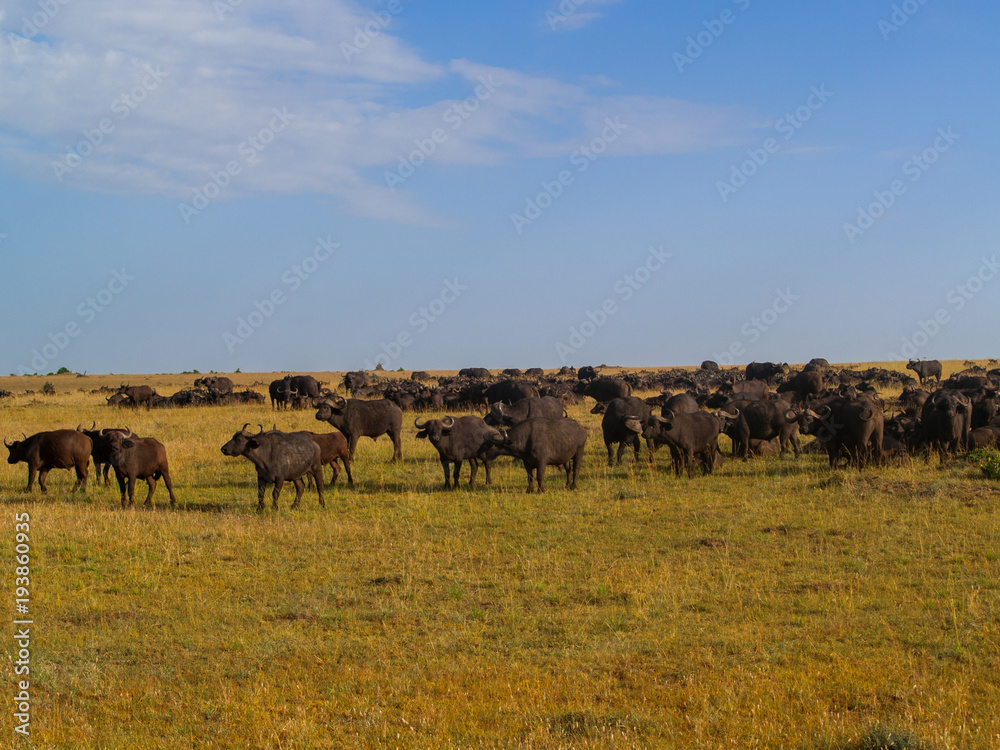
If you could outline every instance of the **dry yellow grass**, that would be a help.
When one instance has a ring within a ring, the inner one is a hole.
[[[53,375],[58,395],[0,402],[0,429],[10,433],[90,423],[129,423],[138,433],[157,435],[168,449],[181,509],[171,514],[160,486],[157,512],[120,510],[116,488],[95,487],[73,496],[69,472],[52,472],[49,496],[25,495],[25,466],[0,465],[0,543],[11,593],[14,513],[30,511],[33,543],[32,739],[36,748],[278,747],[283,748],[854,748],[873,726],[897,728],[932,748],[1000,748],[1000,570],[998,488],[962,462],[830,474],[824,459],[729,461],[715,476],[673,479],[659,454],[656,469],[630,463],[608,470],[598,420],[585,406],[571,410],[592,432],[578,492],[567,492],[554,480],[546,496],[525,495],[525,472],[509,461],[498,465],[494,487],[446,493],[432,448],[405,429],[403,463],[389,464],[390,443],[361,441],[355,469],[356,487],[330,490],[323,510],[308,491],[296,513],[287,489],[278,512],[256,513],[255,479],[249,462],[224,458],[218,448],[245,422],[322,430],[311,411],[273,413],[269,407],[218,407],[118,412],[87,392],[102,380]],[[196,377],[158,376],[143,379],[170,393]],[[11,747],[29,747],[12,735],[9,712],[0,727]],[[237,382],[269,381],[270,375],[245,374]],[[8,662],[5,690],[15,679]]]

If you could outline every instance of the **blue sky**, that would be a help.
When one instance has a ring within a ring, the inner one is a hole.
[[[458,4],[417,0],[355,1],[175,0],[139,4],[116,0],[13,0],[0,13],[0,304],[4,318],[0,372],[133,372],[318,370],[540,366],[615,364],[632,367],[781,360],[995,357],[1000,301],[996,208],[998,195],[998,7],[990,2],[798,3],[739,0],[684,4],[624,0]]]

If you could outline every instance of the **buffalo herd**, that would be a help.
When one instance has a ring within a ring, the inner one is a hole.
[[[566,488],[575,489],[588,435],[585,427],[567,415],[567,405],[595,400],[609,466],[621,462],[629,448],[638,462],[645,441],[647,462],[653,463],[658,447],[667,446],[675,475],[693,478],[696,467],[706,475],[723,461],[718,437],[728,436],[734,457],[825,451],[832,469],[845,464],[859,469],[912,456],[939,455],[942,461],[971,449],[996,447],[1000,433],[1000,369],[971,368],[943,380],[941,363],[930,359],[907,363],[920,382],[900,371],[835,369],[826,360],[814,359],[799,372],[779,363],[752,363],[741,370],[706,362],[697,370],[677,369],[603,376],[593,366],[546,377],[541,370],[507,370],[496,379],[484,368],[466,368],[456,377],[433,377],[423,372],[408,379],[383,379],[361,372],[347,373],[340,384],[352,396],[348,399],[328,389],[312,376],[290,375],[269,384],[272,409],[314,407],[316,419],[335,427],[335,432],[288,432],[245,424],[220,449],[225,456],[246,458],[257,470],[258,508],[263,511],[266,486],[271,485],[274,508],[285,482],[295,485],[295,509],[310,479],[320,504],[324,505],[324,465],[333,467],[332,487],[342,466],[353,485],[352,464],[359,438],[388,436],[393,445],[392,461],[402,460],[403,410],[485,410],[485,414],[413,420],[417,439],[425,439],[438,451],[446,489],[457,489],[462,463],[470,463],[469,487],[474,486],[480,462],[490,485],[492,462],[503,455],[519,459],[527,474],[527,492],[544,492],[546,467],[555,466],[566,473]],[[9,464],[27,463],[29,492],[37,478],[43,493],[50,469],[74,469],[77,481],[73,490],[86,488],[90,460],[106,485],[113,468],[124,508],[132,505],[136,479],[148,482],[147,507],[151,506],[158,479],[164,482],[173,508],[176,504],[164,445],[153,437],[139,437],[127,428],[97,428],[96,423],[89,428],[59,429],[6,442]],[[228,377],[206,375],[193,383],[202,403],[234,403],[235,385]],[[113,396],[133,407],[162,405],[152,387],[123,384]],[[902,388],[900,395],[887,400],[878,391],[887,387]],[[189,405],[189,398],[168,398],[175,405]],[[260,403],[264,398],[256,395],[235,400]],[[646,398],[631,395],[634,391],[660,393]],[[814,438],[803,446],[800,434]],[[923,389],[931,377],[936,388]]]

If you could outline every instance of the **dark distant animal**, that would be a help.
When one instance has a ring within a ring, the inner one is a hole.
[[[758,380],[767,381],[780,374],[788,372],[789,368],[787,363],[751,362],[746,366],[745,373],[746,380]]]
[[[485,368],[479,368],[475,367],[473,368],[464,368],[459,371],[459,377],[466,377],[476,379],[489,379],[491,375],[490,371]]]
[[[326,421],[342,432],[347,439],[351,459],[353,460],[358,440],[362,437],[369,437],[374,440],[383,435],[390,435],[394,448],[393,461],[402,460],[401,439],[402,411],[398,405],[386,399],[367,401],[337,397],[316,402],[317,409],[316,420]]]
[[[972,401],[972,411],[971,428],[984,427],[993,421],[1000,410],[1000,389],[983,387],[973,390],[964,392]]]
[[[444,473],[445,489],[458,489],[460,472],[463,461],[468,461],[470,465],[469,487],[473,489],[478,469],[480,455],[489,438],[497,435],[481,418],[474,416],[465,416],[457,419],[447,416],[442,419],[433,419],[422,422],[418,418],[413,421],[418,431],[416,435],[417,439],[427,439],[437,450]],[[486,483],[491,485],[491,459],[486,456],[483,460],[486,473]],[[453,478],[449,471],[453,465]]]
[[[411,380],[418,381],[427,381],[432,379],[430,373],[423,371],[413,371],[411,374]]]
[[[107,438],[110,446],[110,461],[115,473],[121,494],[122,508],[134,506],[134,491],[136,479],[141,479],[147,482],[149,490],[144,505],[152,508],[152,497],[155,491],[157,479],[162,478],[169,494],[171,506],[176,508],[176,499],[172,488],[165,446],[153,437],[143,438],[134,435],[130,430],[124,433],[117,430],[101,430],[101,436]],[[127,501],[126,498],[126,478],[127,480]]]
[[[779,456],[783,458],[790,444],[797,459],[800,452],[799,437],[800,415],[789,408],[787,402],[777,401],[743,400],[734,402],[728,407],[738,409],[738,416],[727,425],[726,433],[732,440],[734,457],[748,458],[752,453],[751,449],[753,441],[769,441],[777,439],[780,447]]]
[[[546,397],[532,397],[526,398],[509,405],[498,403],[493,404],[490,411],[485,418],[485,424],[495,427],[511,426],[532,417],[542,416],[555,419],[565,416],[565,409],[561,400],[547,395]]]
[[[520,378],[523,376],[523,372],[518,368],[506,368],[502,370],[501,374],[506,377],[511,378]]]
[[[285,482],[290,480],[296,488],[296,497],[291,508],[298,508],[305,486],[302,477],[310,473],[315,483],[320,505],[326,507],[323,495],[323,477],[320,446],[306,434],[300,433],[264,432],[262,427],[258,433],[248,432],[246,423],[221,449],[223,454],[230,457],[243,456],[255,464],[258,481],[258,510],[262,511],[264,507],[264,496],[267,484],[273,484],[273,508],[278,509],[278,498]]]
[[[527,492],[532,493],[536,477],[539,492],[544,492],[544,478],[546,467],[551,465],[562,466],[567,470],[567,488],[575,489],[587,437],[586,429],[577,421],[569,418],[552,419],[544,417],[533,417],[501,432],[499,436],[489,438],[484,449],[493,446],[502,454],[514,456],[522,461],[528,476]]]
[[[121,407],[129,405],[130,401],[124,394],[116,393],[105,398],[109,406],[116,406]]]
[[[914,371],[917,375],[922,386],[925,379],[934,378],[940,382],[943,369],[939,360],[909,360],[906,369]]]
[[[286,387],[286,379],[278,379],[272,381],[269,385],[269,392],[272,409],[282,409],[288,407],[289,398]]]
[[[22,440],[9,442],[5,437],[4,443],[9,452],[8,463],[13,464],[24,462],[28,464],[28,478],[27,491],[32,491],[36,473],[42,493],[47,491],[46,480],[50,469],[75,469],[77,480],[73,491],[86,489],[92,446],[91,439],[78,430],[62,429],[53,431],[39,432]]]
[[[623,454],[628,447],[632,447],[636,462],[639,459],[641,436],[651,416],[650,407],[640,398],[629,396],[614,399],[607,403],[595,406],[591,413],[603,413],[602,424],[602,433],[608,456],[608,465],[620,464]],[[653,456],[652,440],[647,440],[650,461]],[[613,444],[618,443],[617,457],[613,459]]]
[[[741,395],[752,394],[760,399],[764,399],[768,398],[770,391],[766,380],[758,379],[750,379],[733,383],[731,387],[726,389],[734,395]]]
[[[307,375],[299,375],[295,376],[284,376],[284,391],[286,403],[302,408],[321,396],[321,385],[315,377]]]
[[[371,385],[369,377],[367,374],[361,371],[354,371],[345,373],[342,383],[345,389],[353,395],[362,388],[367,387]]]
[[[130,405],[137,406],[144,404],[149,408],[153,397],[156,393],[154,389],[147,385],[137,386],[133,386],[122,384],[118,390],[117,393],[126,397],[129,401]]]
[[[582,366],[577,372],[577,376],[579,380],[591,380],[598,377],[598,372],[594,366]]]
[[[536,378],[540,378],[544,377],[544,372],[542,368],[535,367],[526,369],[524,375],[527,377]]]
[[[193,382],[195,387],[201,387],[219,396],[232,393],[235,387],[234,383],[230,378],[223,376],[216,376],[212,375],[197,379]]]
[[[488,405],[496,403],[512,404],[526,398],[539,396],[538,388],[532,383],[521,380],[511,380],[507,379],[493,383],[485,389],[484,398]]]
[[[712,372],[720,370],[718,363],[714,361],[710,360],[706,360],[701,363],[700,369],[704,371],[708,371]]]
[[[573,388],[575,393],[593,398],[599,402],[609,402],[614,399],[626,397],[631,395],[631,386],[625,381],[621,379],[605,377],[601,377],[579,382]]]
[[[804,403],[808,397],[822,393],[825,387],[825,378],[823,372],[814,370],[815,371],[803,371],[795,374],[787,379],[776,388],[776,393],[794,393],[796,403]]]

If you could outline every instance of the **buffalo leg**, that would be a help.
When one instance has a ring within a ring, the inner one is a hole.
[[[316,481],[316,485],[318,500],[318,502],[321,507],[325,507],[325,502],[323,492],[323,474],[322,465],[313,470]]]
[[[544,476],[546,465],[546,463],[543,459],[536,468],[538,490],[539,494],[544,492]]]
[[[39,486],[42,492],[47,492],[47,477],[50,470],[49,468],[40,468],[38,475],[38,480]],[[29,480],[30,483],[30,477]]]
[[[398,461],[402,459],[400,430],[395,430],[391,435],[393,443],[394,449],[393,461]]]
[[[448,461],[442,458],[440,460],[444,475],[444,488],[449,490],[450,486],[450,466]]]
[[[616,464],[620,465],[624,454],[628,447],[628,443],[623,439],[619,444],[617,452],[616,460]]]
[[[340,468],[336,458],[334,458],[330,463],[332,470],[332,475],[328,487],[333,487],[336,482],[340,472]]]
[[[486,478],[486,485],[492,485],[491,471],[491,467],[492,461],[488,459],[483,459],[483,463],[485,468]]]
[[[258,477],[258,511],[264,511],[264,497],[266,489],[266,481],[262,477]]]
[[[176,499],[172,487],[172,483],[170,479],[169,473],[166,469],[159,473],[163,479],[169,495],[171,504],[172,507],[176,507]]]
[[[28,478],[27,491],[30,492],[33,487],[37,471],[37,469],[29,464],[28,473]],[[42,487],[43,492],[45,487]],[[41,487],[41,480],[40,485]]]
[[[277,510],[279,506],[278,501],[279,496],[284,483],[284,479],[277,477],[275,481],[273,490],[272,494],[273,504],[273,509]]]
[[[305,482],[300,478],[292,480],[296,491],[296,496],[291,508],[294,509],[298,509],[300,505],[300,501],[305,489]],[[319,485],[322,486],[322,480]]]
[[[348,483],[353,486],[353,477],[351,471],[351,456],[342,456],[341,459],[343,462],[348,478]]]
[[[454,467],[453,474],[452,489],[459,490],[459,477],[461,469],[462,463],[461,459],[452,463]]]
[[[152,498],[156,487],[156,482],[155,475],[152,475],[146,478],[148,486],[148,493],[144,505],[146,508],[153,508]]]
[[[128,481],[128,499],[129,507],[134,506],[134,491],[136,476],[129,476]]]
[[[612,442],[605,442],[608,455],[608,466],[610,467],[614,465]],[[621,455],[621,451],[619,451],[618,456],[618,460],[620,463]]]
[[[474,488],[475,479],[478,472],[478,462],[476,458],[469,459],[470,467],[470,474],[469,487],[470,489]]]
[[[115,472],[116,480],[118,484],[121,497],[121,504],[123,509],[128,507],[125,476],[116,469]]]
[[[78,489],[85,492],[87,480],[89,475],[89,459],[81,464],[77,464],[75,468],[77,479],[76,485],[74,487],[74,492]]]

